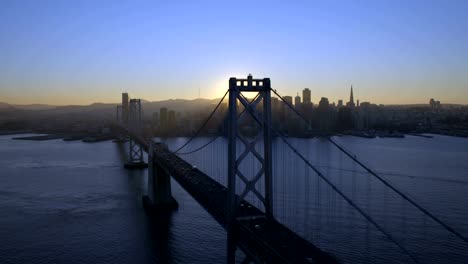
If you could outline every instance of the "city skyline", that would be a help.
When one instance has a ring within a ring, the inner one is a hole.
[[[439,104],[450,105],[468,105],[468,104],[460,104],[445,102],[440,102],[439,98],[428,98],[426,102],[422,102],[402,104],[394,103],[396,104],[383,104],[378,102],[362,100],[358,97],[354,100],[353,95],[355,86],[354,88],[352,84],[351,87],[348,87],[348,94],[333,100],[326,96],[320,96],[314,97],[312,91],[308,88],[304,88],[301,90],[296,92],[296,97],[289,94],[280,94],[284,98],[292,105],[295,106],[310,103],[312,107],[317,107],[321,99],[325,98],[329,101],[330,105],[336,105],[337,107],[344,106],[350,107],[349,103],[350,101],[350,93],[354,103],[352,107],[359,106],[358,102],[365,103],[369,103],[377,105],[384,105],[388,106],[397,105],[409,105],[422,105],[433,104],[433,102],[438,102]],[[95,104],[117,104],[121,103],[120,101],[114,102],[94,102],[87,104],[82,104],[58,105],[43,103],[33,103],[17,104],[6,102],[0,101],[0,103],[7,104],[13,106],[35,106],[33,105],[41,106],[41,105],[54,107],[67,106],[87,106]],[[217,100],[221,98],[204,98],[200,97],[198,98],[173,98],[157,100],[152,101],[145,98],[137,98],[142,100],[143,103],[148,102],[161,102],[175,100]],[[305,97],[309,98],[304,101],[304,93],[309,93],[311,94]],[[227,94],[225,101],[230,97]],[[121,94],[128,94],[126,91]],[[272,96],[274,98],[278,98],[276,96]]]
[[[84,1],[64,4],[59,1],[24,2],[6,1],[1,3],[0,14],[5,22],[0,27],[0,102],[16,104],[85,105],[97,102],[114,103],[119,101],[118,94],[125,91],[150,101],[170,99],[220,98],[227,88],[229,76],[243,78],[250,73],[257,78],[270,77],[273,88],[285,95],[294,95],[305,88],[311,89],[313,103],[318,103],[321,97],[327,97],[330,102],[346,101],[350,84],[355,88],[355,99],[383,104],[426,104],[430,98],[436,98],[444,103],[468,104],[468,63],[464,58],[468,53],[468,37],[463,26],[468,23],[464,13],[468,4],[463,1],[414,1],[408,2],[346,1],[319,3],[297,2],[290,4],[275,2],[236,3],[216,2],[181,3],[121,2],[117,3]]]
[[[317,107],[321,99],[325,98],[330,101],[330,105],[334,104],[339,107],[341,101],[342,105],[340,106],[348,106],[349,98],[350,89],[348,86],[348,94],[333,100],[326,96],[326,95],[315,98],[311,95],[310,101],[306,101],[307,103],[311,103],[313,107]],[[56,106],[58,107],[63,106],[86,106],[96,104],[116,104],[120,103],[119,101],[115,102],[95,102],[80,104],[59,104],[37,103],[28,103],[18,104],[0,101],[0,103],[5,103],[12,106],[35,106],[33,105]],[[369,101],[365,100],[361,100],[358,95],[354,101],[354,106],[358,106],[356,102],[364,102],[379,105],[385,105],[389,106],[396,105],[424,105],[431,104],[431,101],[433,101],[436,99],[432,97],[427,99],[426,102],[406,103],[383,104],[379,102]],[[291,104],[291,105],[304,104],[304,91],[308,90],[309,94],[312,91],[308,88],[304,88],[301,90],[296,92],[296,97],[289,94],[279,94],[289,99]],[[216,100],[222,98],[208,98],[199,97],[195,98],[171,98],[156,100],[148,100],[145,98],[140,98],[143,102],[159,102],[175,100]],[[436,100],[441,104],[448,105],[468,105],[468,104],[461,104],[446,102],[440,102],[440,100]],[[351,85],[351,90],[354,90],[355,86]],[[225,100],[230,97],[227,95]],[[355,92],[351,91],[351,95]],[[139,97],[135,95],[137,99],[138,98]]]

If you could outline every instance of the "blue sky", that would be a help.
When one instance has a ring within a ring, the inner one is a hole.
[[[283,94],[294,95],[306,87],[312,89],[312,100],[317,103],[322,95],[333,101],[348,98],[350,85],[355,86],[355,98],[378,103],[425,103],[433,97],[444,102],[468,104],[468,1],[281,1],[42,1],[2,0],[0,6],[0,101],[15,103],[84,104],[95,102],[118,102],[121,91],[128,91],[132,96],[153,100],[176,98],[197,98],[200,89],[201,97],[210,98],[221,97],[227,87],[229,77],[244,77],[250,73],[259,78],[271,77],[273,87]]]

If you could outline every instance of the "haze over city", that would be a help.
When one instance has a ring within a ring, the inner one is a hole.
[[[350,85],[354,86],[355,98],[380,104],[427,104],[430,98],[436,98],[444,103],[468,104],[468,66],[467,1],[210,1],[102,1],[1,1],[0,7],[0,102],[12,104],[32,104],[36,103],[58,105],[120,102],[120,92],[126,91],[135,96],[152,101],[174,98],[191,99],[200,97],[212,99],[221,97],[228,86],[228,77],[266,76],[272,79],[272,88],[292,96],[306,88],[312,89],[312,102],[317,103],[321,97],[327,97],[332,102],[348,99]]]

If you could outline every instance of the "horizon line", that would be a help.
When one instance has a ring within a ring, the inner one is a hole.
[[[35,106],[33,105],[42,106],[56,107],[75,106],[89,106],[97,104],[116,105],[121,104],[121,102],[104,102],[100,101],[84,104],[62,104],[60,105],[44,103],[24,103],[20,104],[14,103],[14,104],[3,101],[0,101],[0,104],[5,104],[12,107],[19,106]],[[209,100],[207,101],[218,100],[222,98],[220,97],[216,98],[195,98],[193,99],[175,98],[164,99],[152,101],[141,98],[130,98],[133,99],[140,99],[145,101],[141,103],[152,103],[165,101],[178,100],[192,101],[197,100]],[[387,106],[401,106],[424,105],[429,105],[429,102],[424,103],[418,102],[420,103],[390,103],[386,104],[366,101],[360,101],[360,103],[367,102],[380,106],[380,105]],[[441,102],[441,105],[467,106],[468,106],[468,103],[461,103]],[[331,106],[333,103],[338,104],[334,101],[331,101],[330,104]],[[314,103],[312,102],[314,106],[319,104],[318,102]],[[277,98],[279,97],[273,96],[271,98]],[[289,95],[282,95],[285,96],[291,96]]]

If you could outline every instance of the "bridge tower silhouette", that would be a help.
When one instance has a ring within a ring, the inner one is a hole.
[[[268,217],[273,217],[272,174],[272,150],[271,143],[272,139],[271,128],[271,90],[270,79],[266,78],[262,79],[254,79],[250,75],[245,79],[230,78],[229,83],[228,131],[228,177],[229,203],[229,218],[236,217],[237,212],[247,194],[251,193],[262,202],[265,212]],[[261,129],[254,138],[250,140],[239,133],[239,121],[245,115],[249,115]],[[251,154],[261,163],[261,168],[254,177],[250,177],[241,172],[239,166],[248,155]],[[239,196],[236,196],[236,182],[239,178],[243,182],[244,187]],[[237,157],[237,142],[238,138],[242,142],[245,147],[244,151]],[[253,100],[248,99],[241,92],[252,92],[257,93]],[[265,191],[262,193],[258,188],[257,182],[264,180]],[[263,143],[263,153],[259,153],[256,148],[257,144],[261,139]],[[245,109],[239,114],[238,113],[238,101]],[[260,102],[264,111],[259,111]]]
[[[239,244],[236,240],[238,231],[237,220],[249,221],[258,218],[266,218],[273,219],[272,156],[271,106],[271,84],[269,78],[259,79],[253,79],[252,75],[248,75],[247,79],[230,78],[229,85],[228,126],[228,190],[229,194],[228,199],[228,247],[227,251],[228,263],[236,263],[236,251]],[[243,202],[251,192],[255,198],[261,201],[264,208],[264,215],[252,215],[243,210],[245,206]],[[254,175],[246,175],[241,171],[239,166],[250,153],[257,159],[261,166],[258,172]],[[260,129],[255,136],[249,138],[244,136],[240,132],[240,122],[243,117],[250,117]],[[261,261],[259,256],[245,248],[240,248],[246,256],[242,263],[248,263],[254,260]],[[238,140],[242,143],[245,148],[238,157],[237,150],[237,144]],[[263,153],[259,153],[256,147],[260,140],[263,145]],[[256,93],[255,97],[249,100],[243,93]],[[243,183],[243,188],[237,192],[237,179]],[[265,187],[263,192],[257,187],[262,180]],[[244,110],[239,110],[239,102]]]
[[[129,131],[135,134],[140,134],[142,129],[142,114],[141,99],[130,99],[129,103],[128,112],[128,120],[127,124]],[[140,144],[136,143],[134,139],[130,136],[129,143],[129,151],[128,160],[124,167],[129,169],[147,168],[148,164],[144,162],[143,150]]]

